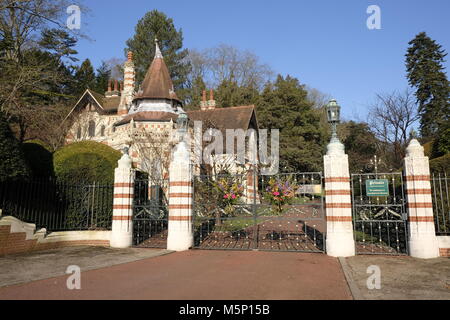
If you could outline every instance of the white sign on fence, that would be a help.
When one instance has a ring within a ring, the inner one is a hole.
[[[321,194],[322,192],[322,185],[320,184],[310,184],[306,185],[299,185],[297,192],[299,194]]]

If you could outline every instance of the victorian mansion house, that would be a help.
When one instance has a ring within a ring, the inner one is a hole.
[[[170,146],[173,144],[176,130],[176,121],[180,113],[184,113],[183,103],[177,96],[167,67],[162,54],[156,41],[155,56],[147,71],[144,79],[138,90],[135,81],[135,68],[131,52],[128,53],[128,58],[124,65],[124,79],[122,87],[116,80],[112,89],[110,80],[107,92],[101,93],[88,89],[83,93],[69,114],[74,120],[66,138],[66,144],[80,141],[91,140],[105,144],[117,150],[122,150],[127,146],[135,168],[141,171],[167,176],[167,170],[170,159]],[[211,93],[208,102],[204,91],[202,104],[196,110],[187,112],[189,122],[198,121],[213,123],[218,130],[233,129],[258,129],[257,125],[255,109],[254,105],[222,108],[216,105]]]

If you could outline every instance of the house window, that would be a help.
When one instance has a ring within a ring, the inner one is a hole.
[[[89,137],[94,137],[95,135],[95,121],[91,120],[92,121],[89,121],[88,129],[88,133]]]
[[[101,127],[101,136],[104,137],[105,135],[105,127],[103,124]]]
[[[81,139],[81,127],[78,127],[77,132],[77,139]]]

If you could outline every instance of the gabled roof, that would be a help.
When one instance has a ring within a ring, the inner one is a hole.
[[[80,98],[75,105],[73,109],[74,110],[81,104],[87,100],[89,100],[93,102],[99,107],[101,111],[108,112],[110,112],[117,111],[120,101],[120,96],[114,97],[108,97],[108,98],[103,95],[96,92],[90,89],[86,89],[86,90]]]
[[[156,43],[155,56],[147,72],[141,87],[141,89],[136,95],[133,99],[166,99],[180,101],[174,91],[174,87],[170,76],[169,71],[165,63],[157,42]]]
[[[188,116],[191,121],[203,121],[207,125],[214,125],[217,129],[221,130],[230,129],[242,129],[246,130],[252,127],[251,122],[253,117],[254,124],[253,127],[258,130],[257,126],[255,112],[255,105],[250,105],[248,106],[241,106],[221,108],[216,108],[208,110],[201,110],[189,111],[187,112]]]
[[[222,108],[217,108],[209,110],[202,110],[188,111],[187,114],[190,121],[202,121],[204,126],[207,127],[211,126],[220,130],[224,131],[227,129],[241,129],[246,130],[250,128],[258,129],[258,125],[256,121],[255,106],[251,105],[249,106],[242,106]],[[145,111],[128,115],[113,125],[118,126],[129,123],[132,119],[135,121],[172,121],[177,122],[178,114],[160,111]]]

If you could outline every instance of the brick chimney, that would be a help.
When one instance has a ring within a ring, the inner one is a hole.
[[[114,97],[119,96],[120,92],[119,91],[118,84],[118,80],[116,79],[114,79],[114,89],[111,93],[111,96]]]
[[[128,51],[127,60],[124,64],[124,80],[122,86],[122,98],[118,110],[118,115],[125,115],[127,114],[135,93],[135,68],[133,60],[133,53],[130,51]]]
[[[207,106],[208,104],[208,109],[210,110],[215,109],[216,105],[216,101],[214,99],[213,89],[210,89],[210,99],[208,101]]]
[[[207,110],[208,106],[206,99],[206,90],[203,90],[202,93],[202,101],[200,102],[200,106],[201,110]]]
[[[135,68],[133,60],[133,52],[129,51],[127,56],[127,60],[124,65],[124,81],[123,86],[124,94],[127,95],[127,103],[131,103],[132,96],[134,95],[135,85]],[[130,101],[128,101],[128,97],[130,94]]]
[[[108,82],[108,88],[106,92],[105,91],[105,96],[108,97],[110,97],[112,92],[111,87],[111,79],[109,79]]]

